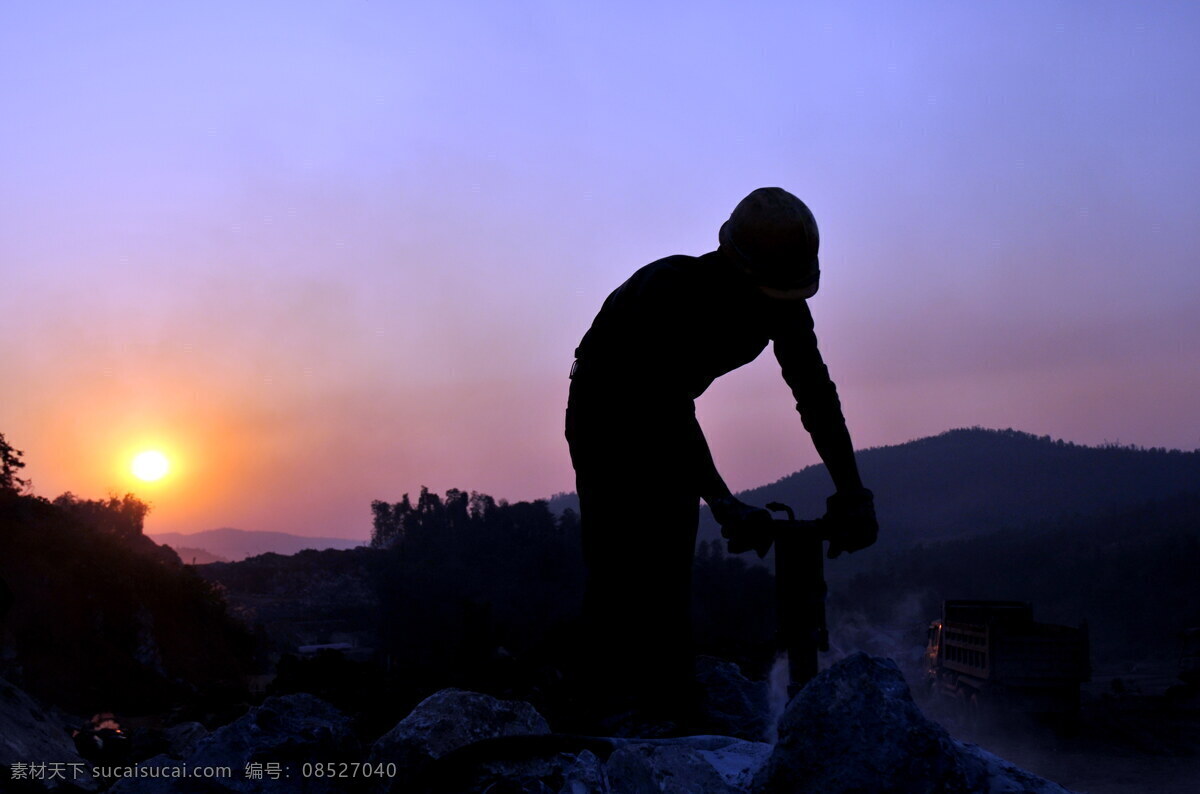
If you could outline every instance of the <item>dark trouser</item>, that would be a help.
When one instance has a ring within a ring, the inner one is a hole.
[[[690,615],[690,584],[700,502],[685,428],[692,417],[646,412],[637,416],[575,381],[568,407],[567,435],[577,479],[584,558],[587,570],[584,610],[583,675],[596,700],[613,711],[632,707],[649,712],[672,711],[691,689],[693,674]]]

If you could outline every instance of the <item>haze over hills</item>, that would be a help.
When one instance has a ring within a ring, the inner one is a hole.
[[[300,536],[281,532],[249,531],[232,528],[221,528],[189,534],[177,533],[147,533],[155,542],[175,548],[185,562],[191,562],[194,556],[197,563],[220,561],[236,561],[270,552],[285,555],[291,555],[306,549],[324,550],[329,549],[344,550],[367,544],[366,540],[338,538]],[[207,552],[213,559],[204,556],[201,552]]]
[[[171,546],[185,564],[198,565],[202,565],[217,562],[230,562],[230,560],[222,556],[214,554],[202,548],[198,548],[179,545],[173,545]]]

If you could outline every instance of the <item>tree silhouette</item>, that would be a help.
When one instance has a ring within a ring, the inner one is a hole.
[[[135,538],[143,535],[144,520],[150,509],[150,505],[130,493],[120,497],[111,494],[108,499],[94,500],[80,499],[69,491],[53,500],[53,504],[78,518],[83,523],[92,527],[96,530],[122,538]]]
[[[253,638],[229,610],[220,591],[205,581],[170,548],[158,545],[142,533],[148,505],[130,494],[89,501],[67,493],[53,500],[17,492],[23,482],[16,476],[20,453],[4,443],[5,489],[0,500],[0,578],[10,593],[4,616],[6,639],[5,672],[18,671],[24,688],[65,708],[90,713],[105,703],[148,713],[190,701],[207,704],[241,700],[241,682],[253,661]]]
[[[0,433],[0,494],[16,495],[28,487],[29,481],[16,476],[26,465],[22,458],[23,452],[12,447],[5,438],[3,433]]]

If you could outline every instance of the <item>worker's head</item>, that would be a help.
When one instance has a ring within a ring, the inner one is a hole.
[[[722,251],[751,278],[760,291],[773,298],[788,299],[804,299],[816,294],[820,275],[818,259],[819,234],[814,216],[806,205],[797,197],[778,187],[757,188],[740,202],[720,229],[719,238]]]

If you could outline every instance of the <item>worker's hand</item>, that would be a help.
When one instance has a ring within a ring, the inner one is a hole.
[[[730,495],[712,500],[709,505],[715,519],[722,526],[722,536],[726,539],[729,553],[734,554],[740,553],[753,549],[761,557],[765,556],[774,539],[771,514],[765,509],[751,506]]]
[[[855,552],[876,543],[878,528],[871,491],[864,488],[853,492],[839,492],[827,498],[827,512],[824,519],[831,527],[831,535],[827,557],[832,559],[844,552]]]

